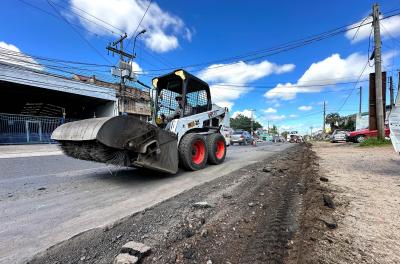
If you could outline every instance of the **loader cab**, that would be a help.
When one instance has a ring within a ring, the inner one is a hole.
[[[153,79],[152,81],[153,85],[156,90],[155,119],[157,124],[161,126],[161,116],[162,114],[166,116],[172,115],[178,107],[184,109],[182,117],[190,116],[211,110],[211,99],[210,90],[208,84],[191,74],[183,70],[177,70],[173,72]],[[175,98],[182,95],[182,101],[180,107],[175,99]]]

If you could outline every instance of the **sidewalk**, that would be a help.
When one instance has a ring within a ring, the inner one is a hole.
[[[0,159],[9,158],[31,157],[40,156],[62,155],[63,154],[61,150],[59,149],[57,144],[33,144],[31,145],[0,145]]]

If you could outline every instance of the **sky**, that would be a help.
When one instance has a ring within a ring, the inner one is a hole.
[[[371,32],[370,17],[373,0],[337,1],[183,1],[111,0],[3,0],[0,14],[0,47],[19,52],[30,62],[36,60],[29,55],[115,66],[118,58],[107,53],[105,46],[126,32],[129,40],[124,46],[131,53],[134,45],[131,36],[145,28],[147,32],[137,37],[135,52],[137,57],[132,64],[133,69],[138,72],[138,79],[150,85],[152,77],[171,71],[176,68],[184,68],[209,83],[214,104],[229,107],[231,116],[235,116],[240,113],[250,117],[252,110],[254,116],[264,127],[277,125],[280,131],[287,130],[307,133],[312,126],[314,131],[322,128],[322,105],[325,100],[328,113],[335,112],[346,115],[358,112],[359,102],[358,87],[363,86],[362,111],[368,111],[368,73],[374,71],[374,61],[367,61],[374,44]],[[382,63],[389,76],[393,76],[396,88],[398,82],[397,71],[400,67],[400,6],[400,0],[379,1],[382,17],[394,15],[381,21],[382,49]],[[268,50],[343,26],[357,26],[361,23],[367,24],[322,40],[273,54]],[[107,68],[92,73],[106,80],[112,80]],[[45,66],[29,63],[30,67],[47,70]],[[7,60],[4,55],[0,55],[0,60]]]

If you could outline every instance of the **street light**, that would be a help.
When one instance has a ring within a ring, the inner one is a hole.
[[[134,53],[135,49],[136,41],[138,36],[145,33],[146,31],[146,29],[144,29],[138,33],[135,37],[134,40],[133,51],[133,55],[136,56],[135,51]]]

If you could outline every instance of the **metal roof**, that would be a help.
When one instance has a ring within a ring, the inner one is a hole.
[[[116,90],[88,83],[85,83],[67,78],[63,76],[40,71],[18,65],[9,64],[4,62],[0,62],[0,81],[4,81],[41,88],[85,96],[108,100],[112,101],[116,101]]]

